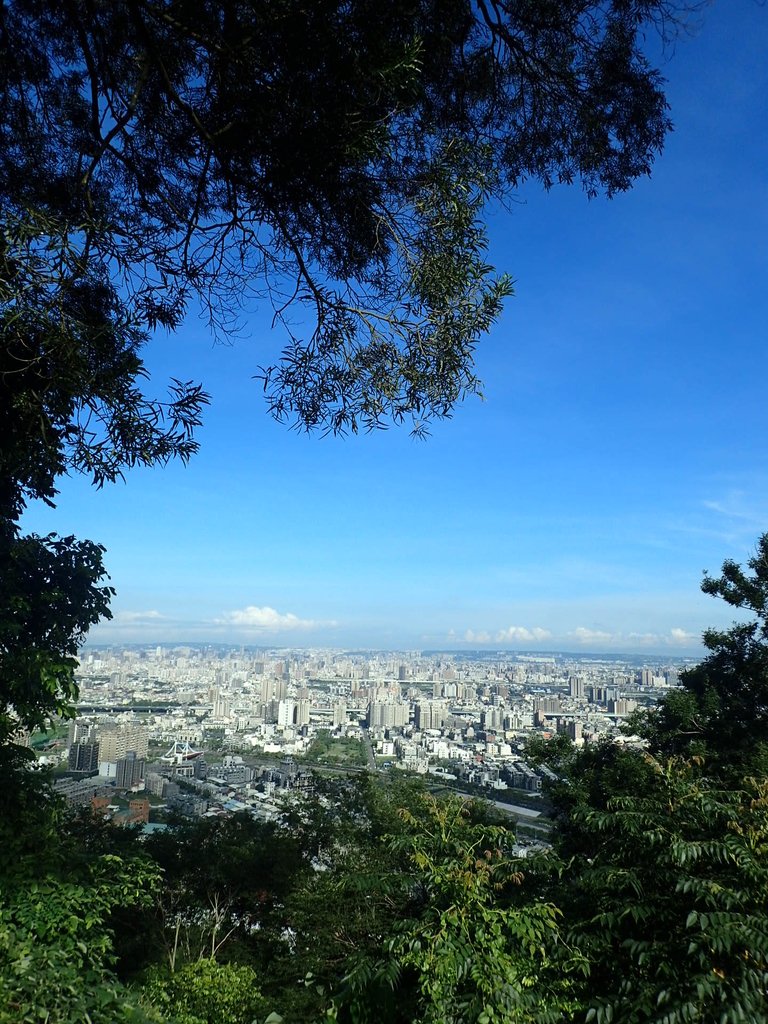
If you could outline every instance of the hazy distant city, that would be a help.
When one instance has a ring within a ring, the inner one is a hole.
[[[312,787],[314,773],[409,772],[428,777],[432,783],[486,796],[509,806],[535,829],[536,807],[548,769],[527,763],[524,748],[534,732],[546,738],[562,732],[578,745],[616,734],[632,711],[655,704],[668,688],[676,686],[685,661],[666,662],[627,657],[560,654],[406,652],[234,648],[222,646],[137,646],[84,649],[78,673],[80,692],[75,721],[61,725],[56,739],[38,738],[38,758],[54,770],[56,789],[70,799],[121,820],[159,828],[172,811],[188,816],[225,815],[242,810],[267,819],[279,816],[281,800]]]

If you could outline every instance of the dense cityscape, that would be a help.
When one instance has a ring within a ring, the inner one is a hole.
[[[57,738],[37,737],[38,759],[54,771],[56,789],[76,804],[85,804],[115,820],[161,826],[169,809],[189,816],[226,815],[241,811],[273,820],[287,791],[301,793],[312,788],[312,772],[402,771],[431,776],[438,782],[514,804],[529,819],[549,769],[527,763],[524,748],[534,733],[546,738],[564,732],[578,747],[609,735],[626,739],[618,729],[634,710],[655,704],[677,682],[681,664],[561,654],[362,652],[251,649],[202,646],[137,646],[128,648],[89,648],[83,653],[78,674],[80,692],[76,718],[60,729]]]

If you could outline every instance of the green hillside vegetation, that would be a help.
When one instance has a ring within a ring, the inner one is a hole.
[[[606,741],[578,750],[563,740],[531,743],[530,755],[553,765],[561,778],[548,795],[554,808],[551,850],[522,859],[515,854],[515,829],[487,803],[431,795],[417,779],[365,775],[343,780],[318,778],[314,794],[303,803],[291,802],[280,822],[268,824],[240,814],[225,820],[185,821],[141,841],[138,832],[70,811],[50,795],[38,774],[22,771],[25,750],[6,744],[2,753],[19,786],[3,810],[0,842],[3,900],[0,916],[0,1022],[148,1021],[185,1024],[249,1024],[273,1013],[294,1024],[392,1022],[434,1024],[734,1024],[768,1019],[768,789],[762,737],[725,749],[719,725],[749,733],[760,693],[750,702],[743,686],[734,704],[734,660],[756,688],[768,645],[768,534],[745,571],[727,562],[719,579],[705,579],[705,589],[758,616],[706,637],[710,653],[660,705],[631,724],[646,737],[643,749]]]

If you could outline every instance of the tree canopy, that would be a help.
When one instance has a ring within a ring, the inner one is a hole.
[[[765,915],[766,855],[766,686],[768,682],[768,535],[763,535],[745,568],[727,559],[719,576],[705,575],[701,589],[728,602],[747,618],[726,629],[705,631],[706,658],[681,675],[681,686],[670,691],[656,708],[637,714],[626,729],[644,742],[627,746],[611,739],[577,750],[567,743],[533,744],[533,755],[548,760],[560,778],[548,793],[557,813],[553,844],[565,867],[551,896],[564,912],[563,931],[590,963],[584,1020],[593,1024],[656,1022],[660,1024],[723,1024],[766,1019],[765,984],[768,948],[768,922]]]
[[[113,4],[5,0],[0,28],[0,200],[5,319],[21,326],[31,316],[40,330],[49,318],[79,334],[76,347],[116,343],[129,365],[110,360],[111,369],[129,377],[139,331],[178,326],[193,299],[201,299],[217,327],[225,329],[244,298],[267,295],[289,336],[283,359],[262,374],[271,410],[308,428],[355,429],[413,416],[417,424],[448,412],[477,383],[472,367],[473,346],[493,321],[512,285],[487,265],[481,211],[489,197],[503,197],[529,177],[551,185],[579,180],[589,195],[618,193],[648,172],[670,126],[660,75],[643,54],[648,29],[673,30],[675,5],[663,0],[573,0],[470,3],[466,0],[396,0],[392,4],[246,0],[190,3],[186,0],[130,0]],[[33,359],[42,338],[14,358]],[[116,409],[120,396],[107,393],[107,408]]]
[[[763,776],[768,768],[768,533],[758,539],[755,552],[744,569],[732,560],[725,560],[719,578],[705,574],[701,587],[705,593],[721,598],[740,611],[742,618],[726,630],[707,629],[702,637],[708,656],[681,676],[682,689],[667,696],[657,708],[639,718],[636,724],[653,749],[662,754],[702,755],[705,759],[708,772],[733,773],[739,778],[749,771]]]

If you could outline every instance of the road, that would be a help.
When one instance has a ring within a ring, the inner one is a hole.
[[[521,817],[535,819],[542,816],[542,812],[530,808],[494,800],[488,800],[486,801],[499,808],[507,810]]]
[[[365,749],[367,762],[368,766],[368,770],[375,773],[377,771],[377,767],[374,752],[367,728],[363,727],[362,729],[363,743]]]

